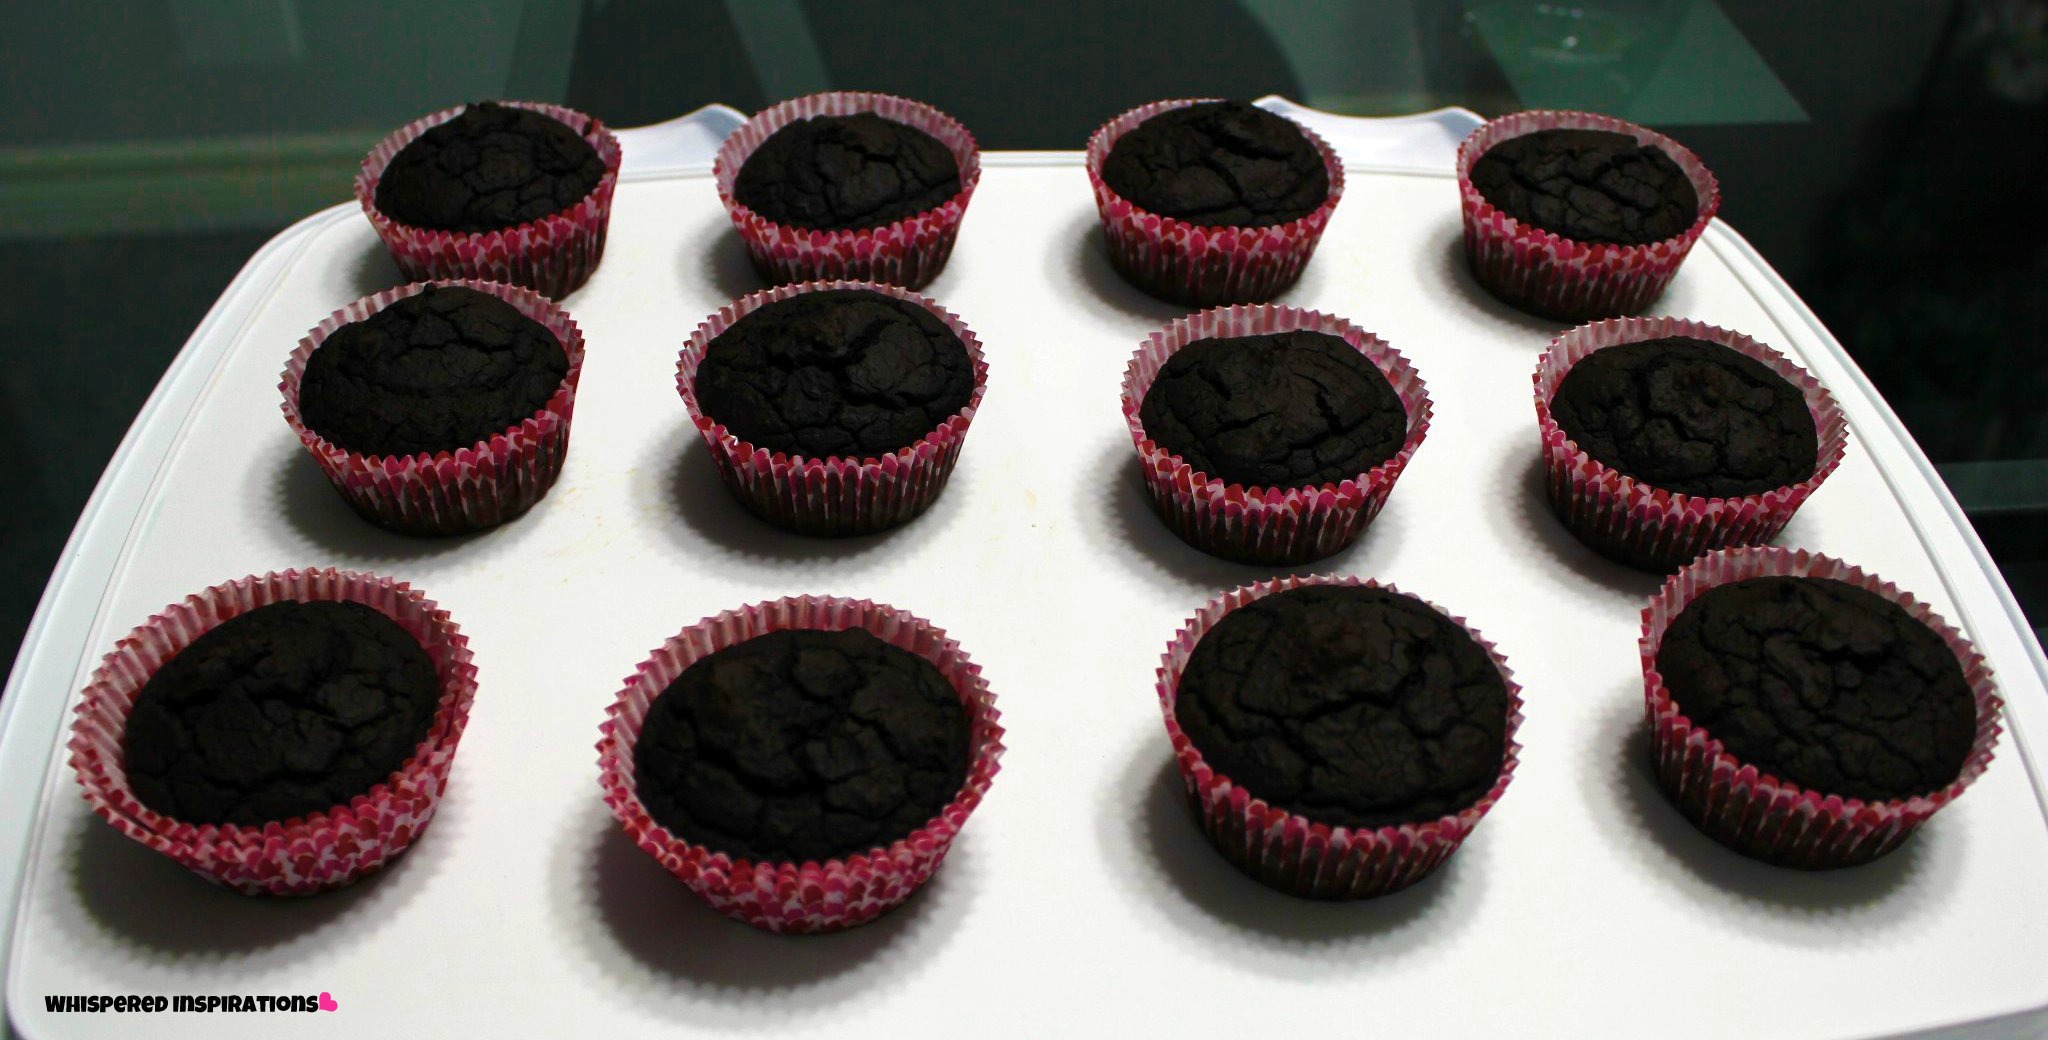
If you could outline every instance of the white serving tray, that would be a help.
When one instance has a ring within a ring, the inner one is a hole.
[[[891,535],[814,541],[766,529],[726,497],[672,387],[675,352],[703,315],[759,286],[702,170],[629,175],[620,184],[603,268],[566,302],[589,341],[573,446],[561,483],[530,515],[498,531],[446,542],[405,539],[366,526],[334,496],[279,416],[275,383],[289,349],[318,319],[398,277],[353,205],[309,217],[260,252],[202,326],[145,409],[75,535],[7,694],[0,763],[15,780],[0,817],[0,871],[24,848],[6,972],[7,1016],[23,1036],[505,1035],[1282,1035],[1333,1029],[1372,1035],[1727,1036],[2030,1035],[2048,1001],[2048,826],[2024,737],[2048,731],[2041,650],[1933,471],[1840,347],[1736,233],[1713,224],[1658,309],[1746,331],[1798,358],[1840,397],[1853,428],[1848,458],[1780,540],[1844,557],[1912,589],[1969,632],[2002,676],[2011,727],[1987,776],[1897,855],[1864,869],[1812,876],[1750,863],[1699,835],[1662,801],[1647,770],[1635,634],[1655,578],[1602,562],[1563,533],[1540,500],[1529,373],[1555,328],[1493,302],[1464,274],[1451,178],[1357,165],[1318,256],[1286,301],[1337,312],[1393,342],[1420,368],[1436,405],[1431,432],[1380,518],[1357,546],[1312,568],[1388,579],[1466,615],[1505,652],[1527,692],[1523,765],[1505,798],[1451,864],[1415,889],[1369,904],[1319,905],[1265,891],[1215,856],[1186,817],[1151,683],[1162,650],[1183,619],[1221,589],[1268,576],[1185,548],[1149,515],[1117,404],[1119,377],[1138,340],[1179,312],[1126,287],[1106,264],[1079,153],[992,154],[949,267],[927,292],[963,317],[987,345],[990,389],[952,483],[930,515]],[[729,606],[801,592],[867,596],[910,609],[946,628],[986,670],[1010,734],[1003,772],[932,886],[900,911],[844,936],[777,939],[709,912],[619,832],[600,800],[593,747],[604,708],[638,660],[680,627]],[[435,829],[389,871],[350,890],[305,901],[252,900],[209,887],[91,818],[57,749],[75,692],[111,642],[163,605],[214,582],[270,569],[330,563],[409,579],[449,609],[473,642],[482,688]],[[331,1016],[46,1014],[45,994],[315,993],[339,1000]]]

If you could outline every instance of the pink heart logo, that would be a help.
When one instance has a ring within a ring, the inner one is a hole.
[[[338,1003],[327,991],[323,991],[319,994],[318,1003],[320,1010],[330,1012],[338,1010]]]

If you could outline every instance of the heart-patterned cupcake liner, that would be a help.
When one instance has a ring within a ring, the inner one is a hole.
[[[597,268],[603,255],[611,205],[622,161],[621,143],[598,119],[558,105],[507,100],[501,104],[542,113],[573,129],[596,150],[605,171],[589,195],[565,210],[512,227],[480,232],[448,231],[407,226],[383,213],[375,204],[376,189],[391,160],[422,133],[463,113],[462,105],[429,114],[397,130],[376,145],[363,162],[354,182],[358,202],[405,277],[412,280],[471,278],[506,283],[531,289],[551,299],[559,299],[582,285]]]
[[[1521,691],[1501,653],[1463,620],[1431,602],[1410,596],[1466,630],[1498,669],[1507,691],[1507,715],[1501,771],[1491,788],[1472,805],[1434,820],[1386,826],[1367,831],[1319,823],[1262,799],[1213,769],[1180,728],[1175,711],[1181,675],[1200,640],[1231,612],[1272,594],[1311,585],[1363,586],[1408,596],[1393,586],[1346,575],[1290,576],[1238,588],[1209,602],[1170,640],[1158,671],[1156,688],[1181,777],[1200,828],[1221,854],[1241,871],[1278,890],[1310,898],[1342,900],[1371,898],[1397,891],[1423,879],[1449,858],[1504,794],[1517,767],[1519,746],[1514,739],[1522,719]]]
[[[750,605],[699,621],[663,644],[629,678],[608,710],[597,745],[604,800],[633,841],[719,912],[767,931],[785,933],[833,932],[865,923],[906,901],[938,869],[966,820],[983,799],[1000,765],[1003,732],[988,684],[957,643],[932,624],[905,611],[863,599],[805,596]],[[972,728],[968,774],[956,797],[925,825],[884,847],[823,862],[754,862],[677,838],[651,818],[637,797],[635,746],[650,706],[688,667],[703,657],[762,635],[781,630],[841,630],[860,628],[933,664],[954,687],[968,713]]]
[[[1467,259],[1476,280],[1492,294],[1518,308],[1539,316],[1573,322],[1639,313],[1664,293],[1691,248],[1720,207],[1718,182],[1696,155],[1672,139],[1631,123],[1595,113],[1539,110],[1508,115],[1479,126],[1460,146],[1456,165]],[[1699,199],[1698,217],[1685,231],[1670,239],[1643,245],[1581,243],[1514,219],[1488,202],[1471,181],[1471,170],[1484,153],[1504,140],[1552,129],[1600,130],[1628,135],[1642,144],[1659,148],[1685,172]]]
[[[1710,549],[1762,543],[1774,537],[1844,459],[1848,438],[1847,421],[1832,395],[1807,372],[1776,351],[1740,333],[1695,321],[1672,318],[1623,318],[1587,324],[1561,334],[1540,358],[1532,381],[1548,495],[1553,511],[1579,540],[1611,559],[1634,567],[1667,572]],[[1818,449],[1814,474],[1797,483],[1751,495],[1723,498],[1684,495],[1650,486],[1596,460],[1568,438],[1551,413],[1550,402],[1573,365],[1601,348],[1668,337],[1689,337],[1725,346],[1760,362],[1800,390],[1816,425]]]
[[[1328,178],[1328,195],[1314,211],[1292,221],[1268,227],[1206,227],[1145,210],[1111,190],[1101,175],[1102,167],[1118,139],[1155,115],[1218,98],[1191,98],[1153,102],[1123,113],[1096,130],[1088,143],[1085,164],[1113,265],[1136,287],[1163,299],[1196,307],[1268,301],[1295,283],[1309,261],[1345,189],[1344,167],[1334,148],[1306,126],[1296,126],[1322,157]]]
[[[778,287],[749,295],[708,316],[682,348],[677,365],[677,388],[727,487],[746,508],[769,523],[805,534],[839,536],[872,533],[904,524],[927,510],[943,489],[961,453],[967,431],[985,393],[988,369],[979,340],[961,319],[928,298],[899,286],[870,282],[828,281]],[[765,305],[806,293],[840,289],[867,290],[915,304],[933,314],[957,337],[971,360],[975,380],[968,404],[915,443],[886,456],[809,458],[762,449],[738,437],[702,409],[695,390],[697,370],[717,337],[743,317]]]
[[[808,95],[781,102],[757,113],[724,141],[714,159],[713,178],[720,198],[746,246],[756,271],[772,285],[833,279],[879,282],[915,289],[925,286],[941,271],[952,251],[960,224],[980,177],[980,154],[972,134],[957,121],[929,105],[888,94],[842,91]],[[911,127],[933,137],[951,152],[959,168],[961,191],[939,206],[876,228],[823,230],[779,224],[740,203],[732,192],[740,170],[751,154],[781,127],[816,116],[848,116],[867,112]]]
[[[1869,862],[1893,850],[1938,811],[1956,799],[1988,768],[1999,732],[2001,703],[1990,668],[1966,638],[1908,592],[1852,565],[1824,555],[1775,547],[1744,547],[1705,554],[1669,578],[1643,611],[1639,647],[1645,684],[1645,704],[1658,776],[1667,798],[1696,826],[1719,842],[1746,855],[1780,865],[1811,870],[1839,868]],[[1954,655],[1972,691],[1976,707],[1976,728],[1972,748],[1957,779],[1933,793],[1886,801],[1866,801],[1805,789],[1735,758],[1705,728],[1694,724],[1671,694],[1656,666],[1663,635],[1690,602],[1715,586],[1766,576],[1793,576],[1834,579],[1868,591],[1896,604],[1936,633]]]
[[[520,516],[540,500],[553,485],[566,459],[574,404],[584,356],[584,342],[579,328],[567,313],[537,292],[500,283],[464,280],[412,284],[375,293],[338,310],[310,332],[290,355],[279,385],[285,419],[344,499],[361,515],[376,524],[405,534],[450,535],[486,529]],[[557,390],[535,415],[468,448],[409,456],[360,455],[333,444],[303,424],[298,396],[307,361],[324,340],[341,326],[358,321],[429,287],[460,286],[495,295],[550,330],[567,354],[569,367]]]
[[[1140,346],[1126,370],[1121,399],[1124,418],[1142,464],[1144,479],[1156,512],[1177,536],[1207,553],[1242,562],[1287,565],[1309,562],[1343,549],[1361,534],[1383,507],[1394,485],[1427,434],[1432,406],[1424,383],[1404,356],[1383,340],[1334,315],[1278,305],[1240,305],[1214,309],[1176,320],[1152,335]],[[1168,359],[1188,344],[1205,338],[1259,335],[1300,329],[1335,335],[1359,351],[1390,381],[1407,414],[1407,433],[1397,454],[1365,472],[1339,482],[1300,488],[1248,488],[1209,476],[1158,445],[1145,431],[1139,414],[1145,397]]]
[[[326,568],[277,572],[225,582],[171,605],[122,638],[95,671],[74,713],[69,760],[94,812],[127,837],[169,857],[203,878],[249,894],[305,895],[346,885],[379,869],[415,841],[431,821],[446,785],[478,684],[467,641],[445,611],[408,584],[370,574]],[[390,617],[418,641],[435,667],[442,689],[430,730],[412,755],[389,778],[343,804],[303,817],[249,826],[186,823],[159,814],[139,802],[125,773],[123,747],[127,721],[142,688],[161,666],[205,633],[252,609],[281,601],[344,601],[364,604]]]

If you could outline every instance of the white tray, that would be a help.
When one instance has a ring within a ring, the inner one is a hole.
[[[1316,905],[1267,892],[1213,855],[1184,813],[1152,689],[1153,667],[1180,621],[1219,590],[1267,575],[1186,549],[1148,514],[1117,405],[1118,379],[1138,340],[1177,312],[1128,288],[1107,267],[1077,153],[992,155],[949,267],[928,292],[965,318],[987,345],[991,385],[958,472],[932,513],[895,534],[854,541],[810,541],[764,528],[726,498],[672,388],[675,351],[702,316],[758,285],[703,173],[628,177],[619,189],[605,265],[568,303],[590,344],[572,451],[562,481],[533,513],[501,530],[456,541],[413,541],[369,528],[334,496],[277,413],[276,375],[296,339],[328,312],[397,278],[354,206],[302,221],[253,259],[151,400],[74,538],[65,566],[109,581],[55,580],[9,697],[0,761],[31,772],[0,819],[0,863],[26,841],[5,989],[8,1016],[26,1036],[375,1034],[547,1036],[689,1034],[1257,1035],[1334,1028],[1384,1035],[1861,1036],[1939,1029],[1969,1036],[2027,1032],[2048,1002],[2048,829],[2023,738],[2048,731],[2040,650],[1926,462],[1836,343],[1737,235],[1714,224],[1659,308],[1745,331],[1796,356],[1841,397],[1854,431],[1847,460],[1781,539],[1844,557],[1911,588],[1969,631],[2002,676],[2012,727],[1988,775],[1895,857],[1858,870],[1811,876],[1754,864],[1699,836],[1662,801],[1645,769],[1635,631],[1654,578],[1601,562],[1563,533],[1540,502],[1529,372],[1554,328],[1500,306],[1470,284],[1459,253],[1456,193],[1448,177],[1360,167],[1293,302],[1343,313],[1413,359],[1435,398],[1434,427],[1384,513],[1356,547],[1314,568],[1387,578],[1466,615],[1504,650],[1527,691],[1524,764],[1506,798],[1449,866],[1414,890],[1366,905]],[[763,936],[709,912],[618,832],[599,799],[593,746],[604,707],[635,663],[679,627],[729,606],[802,591],[865,595],[913,610],[947,628],[986,670],[1011,733],[1003,771],[934,885],[898,913],[841,937]],[[209,887],[91,818],[60,755],[64,709],[111,641],[169,601],[229,577],[307,563],[365,567],[416,582],[470,635],[483,685],[434,831],[380,878],[306,902],[255,901]],[[47,1015],[45,994],[321,992],[340,1001],[336,1015]],[[88,617],[82,637],[58,641],[45,626]]]

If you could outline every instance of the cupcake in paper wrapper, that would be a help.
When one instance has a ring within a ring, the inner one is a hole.
[[[328,568],[252,576],[219,585],[171,605],[120,640],[96,670],[75,711],[69,759],[92,810],[122,834],[170,858],[204,878],[248,894],[306,895],[348,884],[378,870],[417,839],[431,821],[443,793],[476,690],[476,674],[466,640],[444,610],[408,584],[367,574]],[[325,812],[253,826],[186,823],[160,815],[139,802],[124,769],[123,737],[136,697],[157,669],[201,636],[229,620],[262,606],[285,601],[353,601],[383,612],[417,640],[434,666],[441,692],[428,735],[390,779]]]
[[[954,246],[960,224],[980,177],[980,154],[972,134],[957,121],[927,104],[885,94],[843,91],[814,94],[787,100],[757,113],[723,142],[713,162],[715,187],[758,272],[771,285],[834,279],[887,283],[913,289],[924,287],[942,270]],[[733,192],[739,172],[749,156],[778,130],[794,122],[819,116],[849,116],[869,112],[928,134],[947,149],[958,164],[961,191],[939,206],[873,229],[813,229],[787,225],[768,219],[739,202]]]
[[[780,933],[827,932],[860,925],[903,903],[936,872],[962,827],[985,795],[999,767],[1003,732],[990,690],[979,669],[944,631],[907,612],[866,600],[805,596],[752,605],[705,619],[672,637],[636,670],[608,710],[597,745],[605,802],[633,841],[719,912],[763,930]],[[967,776],[956,797],[926,824],[885,847],[822,862],[754,862],[678,838],[652,819],[637,796],[635,747],[650,706],[693,662],[769,632],[795,629],[832,631],[858,628],[931,663],[952,684],[968,714],[971,730]]]
[[[480,279],[525,287],[556,300],[579,288],[598,267],[605,245],[609,216],[622,159],[621,143],[598,119],[557,105],[506,100],[502,105],[535,111],[559,121],[584,138],[597,153],[605,169],[593,191],[571,207],[542,218],[506,228],[477,232],[439,230],[406,225],[381,212],[375,202],[378,184],[393,157],[428,130],[461,115],[466,106],[445,109],[412,122],[379,142],[364,160],[354,182],[358,202],[406,279]]]
[[[1691,822],[1719,842],[1746,855],[1780,865],[1813,871],[1864,864],[1893,850],[1930,817],[1963,793],[1988,767],[1999,732],[2000,700],[1989,668],[1967,639],[1909,593],[1842,561],[1818,554],[1772,547],[1721,550],[1702,557],[1672,576],[1644,610],[1639,646],[1645,683],[1645,703],[1657,776],[1668,798]],[[1664,634],[1687,605],[1710,588],[1754,578],[1779,575],[1833,579],[1870,592],[1896,604],[1939,636],[1958,662],[1976,705],[1976,727],[1969,754],[1956,780],[1929,794],[1885,801],[1868,801],[1804,789],[1736,759],[1705,729],[1690,722],[1656,668]]]
[[[1175,714],[1181,677],[1199,641],[1229,613],[1269,595],[1311,585],[1352,585],[1401,593],[1392,586],[1348,576],[1289,576],[1235,589],[1206,604],[1169,643],[1157,674],[1157,692],[1184,787],[1201,830],[1228,861],[1264,884],[1293,895],[1328,900],[1364,899],[1392,893],[1422,880],[1450,857],[1506,791],[1517,765],[1520,746],[1513,740],[1522,718],[1520,690],[1500,652],[1464,620],[1425,600],[1421,601],[1466,631],[1497,667],[1506,689],[1508,711],[1501,768],[1491,788],[1472,805],[1434,820],[1385,826],[1368,831],[1329,826],[1273,805],[1215,771],[1182,730]]]
[[[1531,314],[1563,321],[1582,321],[1641,312],[1662,294],[1721,203],[1717,181],[1695,154],[1668,137],[1624,121],[1593,113],[1566,111],[1527,111],[1495,119],[1476,129],[1460,146],[1456,162],[1467,260],[1476,280],[1496,297]],[[1699,199],[1698,218],[1678,236],[1655,243],[1636,245],[1579,242],[1516,220],[1489,203],[1471,181],[1471,171],[1481,156],[1503,141],[1541,131],[1558,129],[1598,130],[1624,134],[1664,152],[1686,175]]]
[[[468,280],[413,284],[376,293],[344,307],[312,329],[291,354],[280,381],[285,419],[344,499],[365,519],[402,534],[453,535],[485,529],[519,517],[540,500],[554,483],[566,458],[575,398],[585,347],[579,328],[566,312],[532,290],[497,283]],[[519,424],[466,448],[407,456],[357,454],[333,444],[306,426],[299,411],[299,390],[309,356],[338,328],[368,317],[430,287],[458,286],[497,296],[549,330],[567,354],[568,369],[558,388],[540,410]]]
[[[985,391],[988,371],[979,341],[962,320],[928,298],[898,286],[871,282],[829,281],[776,287],[741,298],[706,318],[683,347],[677,365],[677,387],[695,427],[703,437],[725,485],[748,510],[772,524],[807,535],[842,536],[879,532],[907,522],[927,510],[943,489],[961,453],[967,432]],[[974,382],[968,404],[913,444],[884,456],[807,458],[761,448],[739,438],[701,407],[695,387],[699,367],[715,339],[743,317],[768,304],[812,292],[844,289],[870,291],[911,303],[933,314],[960,342],[972,363]]]
[[[1846,420],[1831,394],[1803,369],[1773,349],[1739,333],[1698,322],[1673,318],[1621,318],[1584,325],[1560,335],[1540,358],[1534,377],[1534,395],[1548,495],[1553,510],[1577,539],[1618,563],[1666,572],[1715,548],[1764,543],[1779,533],[1798,509],[1842,462],[1848,439]],[[1727,347],[1761,363],[1800,391],[1818,432],[1816,470],[1806,480],[1751,495],[1723,498],[1679,494],[1651,486],[1592,458],[1564,433],[1551,411],[1550,402],[1573,365],[1601,348],[1669,337],[1693,338]]]
[[[1326,141],[1305,126],[1295,125],[1322,157],[1328,181],[1328,195],[1315,210],[1292,221],[1267,227],[1202,226],[1145,210],[1110,189],[1101,170],[1118,139],[1150,118],[1172,110],[1219,99],[1193,98],[1155,102],[1129,110],[1096,130],[1088,143],[1085,162],[1111,261],[1130,283],[1159,298],[1195,307],[1269,301],[1295,283],[1309,261],[1344,191],[1343,161]]]
[[[1287,565],[1309,562],[1337,552],[1355,540],[1375,518],[1428,430],[1432,407],[1423,381],[1397,349],[1339,317],[1276,304],[1217,308],[1177,320],[1150,336],[1130,361],[1123,384],[1122,411],[1141,462],[1144,480],[1156,513],[1177,536],[1204,552],[1241,562]],[[1397,453],[1366,472],[1339,482],[1299,488],[1249,488],[1211,477],[1156,444],[1145,431],[1139,414],[1145,397],[1168,359],[1192,342],[1208,338],[1248,336],[1306,329],[1338,337],[1359,351],[1388,379],[1406,412],[1406,435]]]

